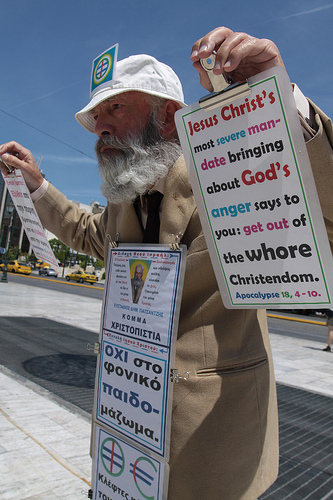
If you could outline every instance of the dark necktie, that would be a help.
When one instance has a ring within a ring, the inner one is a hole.
[[[160,226],[159,207],[164,194],[157,191],[151,194],[146,194],[145,197],[147,204],[147,214],[148,212],[146,228],[144,229],[143,243],[159,243],[159,230]]]

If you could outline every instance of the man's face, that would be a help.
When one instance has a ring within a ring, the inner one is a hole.
[[[99,105],[95,109],[96,133],[99,137],[95,146],[99,169],[103,182],[101,187],[102,193],[111,203],[133,202],[137,196],[145,193],[160,179],[166,177],[167,173],[181,153],[180,145],[173,141],[164,139],[161,132],[160,113],[164,105],[164,100],[152,103],[151,97],[139,92],[127,92]]]
[[[139,281],[141,281],[143,274],[142,268],[136,268],[135,273],[135,279]]]
[[[95,132],[98,137],[107,135],[111,135],[121,140],[125,139],[130,135],[136,135],[142,131],[147,124],[151,111],[151,107],[148,102],[148,96],[141,92],[132,91],[120,94],[101,103],[93,110],[93,114],[95,122]],[[118,154],[111,148],[103,147],[100,153],[112,154]]]

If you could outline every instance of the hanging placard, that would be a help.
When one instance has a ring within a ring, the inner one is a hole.
[[[105,298],[102,317],[101,345],[95,394],[95,415],[96,421],[114,430],[141,447],[167,460],[169,455],[172,390],[170,379],[170,369],[174,367],[175,346],[173,335],[177,328],[184,270],[185,248],[174,251],[160,245],[153,247],[142,245],[142,247],[121,245],[117,248],[110,249],[105,289]]]
[[[58,262],[53,252],[45,234],[44,229],[41,223],[31,198],[30,193],[27,187],[23,176],[20,170],[14,170],[7,174],[3,174],[3,177],[25,231],[36,257],[50,264],[56,269],[58,268]]]
[[[159,461],[157,459],[138,449],[131,444],[112,434],[98,425],[95,428],[94,466],[92,476],[92,494],[90,498],[94,499],[127,499],[144,500],[151,499],[160,500],[166,497],[167,493],[169,468],[167,464]]]
[[[209,95],[202,105],[196,103],[177,112],[176,122],[208,247],[225,307],[252,308],[264,307],[281,308],[297,307],[308,308],[322,308],[331,305],[333,279],[331,254],[308,156],[300,125],[291,85],[284,68],[278,67],[248,79],[249,91],[245,96],[228,98],[228,89],[220,96],[213,96],[214,107],[209,108]]]

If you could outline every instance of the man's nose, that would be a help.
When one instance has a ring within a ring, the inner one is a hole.
[[[95,124],[95,134],[99,137],[106,135],[115,134],[115,127],[109,114],[105,112],[101,111],[96,119]]]

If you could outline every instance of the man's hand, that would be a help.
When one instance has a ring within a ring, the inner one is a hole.
[[[44,179],[39,169],[33,156],[30,151],[13,141],[0,145],[0,159],[4,161],[0,163],[0,169],[4,174],[8,173],[8,170],[4,163],[11,167],[20,169],[30,192],[35,191],[43,183]]]
[[[217,75],[225,73],[227,77],[231,76],[234,82],[242,81],[263,71],[278,65],[283,66],[283,62],[279,52],[276,46],[272,41],[265,39],[257,39],[245,33],[234,32],[226,27],[219,27],[209,33],[205,36],[194,43],[190,57],[193,62],[193,66],[199,71],[201,85],[211,92],[213,90],[207,73],[201,66],[200,59],[207,58],[212,55],[213,51],[216,51],[216,59],[213,73]]]

